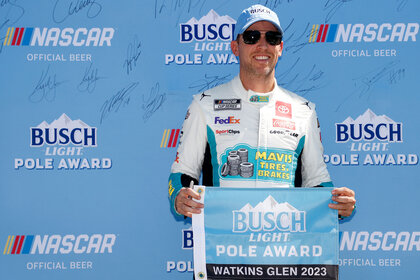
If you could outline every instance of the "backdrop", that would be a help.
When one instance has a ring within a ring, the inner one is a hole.
[[[177,220],[171,215],[167,195],[167,178],[175,156],[181,126],[192,95],[232,79],[238,72],[238,61],[231,53],[229,45],[236,19],[243,9],[255,3],[264,4],[278,13],[285,35],[284,53],[277,66],[276,77],[280,85],[301,95],[317,104],[327,165],[335,185],[352,187],[357,193],[357,214],[340,224],[340,279],[409,279],[419,274],[420,224],[418,217],[419,184],[416,178],[419,173],[419,104],[419,20],[420,2],[412,0],[324,0],[314,1],[292,0],[262,1],[150,0],[146,1],[64,0],[47,1],[1,0],[0,5],[0,118],[1,122],[0,195],[0,279],[192,279],[192,236],[190,219]]]

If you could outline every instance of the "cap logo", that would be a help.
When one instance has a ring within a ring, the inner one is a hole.
[[[254,9],[250,11],[251,14],[256,13],[266,13],[270,14],[270,10],[266,9],[262,9],[261,8],[257,9]]]
[[[235,26],[234,33],[234,38],[236,39],[238,35],[243,33],[246,29],[254,23],[261,21],[266,21],[270,22],[277,28],[280,33],[283,33],[279,20],[275,12],[266,7],[259,5],[253,5],[247,9],[243,10],[238,19]]]

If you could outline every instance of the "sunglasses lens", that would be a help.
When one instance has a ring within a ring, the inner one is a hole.
[[[265,35],[266,41],[271,45],[278,45],[280,44],[282,40],[282,36],[281,33],[273,31],[267,31]]]
[[[260,31],[256,30],[248,30],[250,31],[246,31],[242,34],[244,42],[247,44],[256,44],[259,40],[261,38],[261,34]],[[282,34],[279,32],[273,31],[269,31],[265,33],[265,40],[271,45],[278,45],[281,43],[282,39]]]
[[[257,43],[261,36],[261,33],[259,31],[249,30],[251,31],[247,31],[243,32],[243,37],[244,43],[249,44],[253,44]]]

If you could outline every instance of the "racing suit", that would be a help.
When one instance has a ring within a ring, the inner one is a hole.
[[[314,105],[301,97],[276,85],[273,91],[263,95],[244,88],[238,75],[232,81],[195,95],[186,115],[182,130],[176,159],[172,166],[169,181],[169,197],[173,214],[180,215],[175,210],[174,200],[182,187],[188,187],[192,179],[196,185],[203,171],[202,184],[206,186],[235,187],[296,187],[333,186],[323,159],[323,149],[320,137],[320,132]]]

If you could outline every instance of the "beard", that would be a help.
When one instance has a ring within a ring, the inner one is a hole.
[[[254,65],[251,63],[246,63],[240,64],[240,69],[242,73],[249,77],[260,78],[267,78],[272,76],[275,69],[276,64],[270,62],[266,65],[265,66],[259,65]]]

